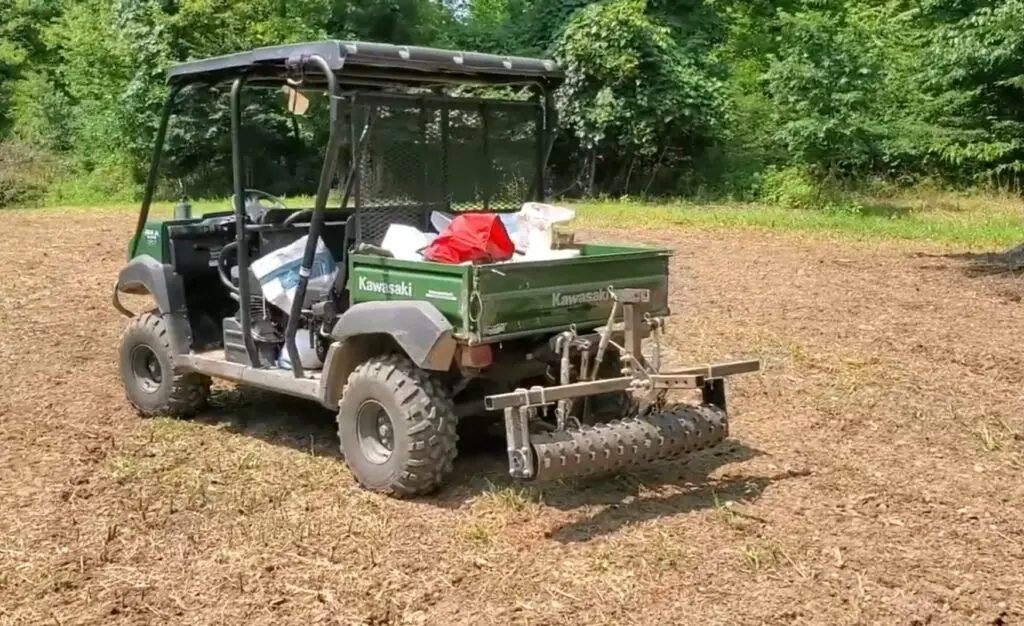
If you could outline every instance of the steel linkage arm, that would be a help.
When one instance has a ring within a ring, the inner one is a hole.
[[[677,371],[661,373],[650,369],[641,352],[643,331],[648,323],[643,309],[651,300],[650,289],[623,289],[614,291],[614,312],[621,304],[625,333],[624,347],[608,340],[614,320],[610,318],[608,326],[602,336],[590,379],[569,384],[564,376],[559,385],[516,390],[512,392],[487,396],[484,400],[485,408],[494,411],[525,407],[538,407],[557,404],[564,413],[567,400],[620,391],[631,391],[647,393],[657,390],[687,390],[702,389],[706,398],[715,400],[712,404],[720,404],[724,409],[724,390],[720,379],[734,375],[757,372],[762,367],[759,360],[749,360],[687,367]],[[610,343],[619,349],[628,372],[625,376],[596,380],[596,373],[602,359],[605,347]],[[570,340],[569,336],[560,337],[559,347],[566,349]],[[563,360],[569,357],[567,353],[562,355]]]
[[[556,345],[563,362],[561,384],[548,387],[538,386],[484,397],[486,410],[503,411],[510,475],[515,479],[544,481],[608,472],[667,459],[714,446],[728,436],[724,378],[732,375],[760,371],[760,362],[755,360],[712,364],[663,373],[656,369],[661,365],[656,354],[649,365],[642,356],[641,345],[646,331],[661,327],[661,321],[650,317],[644,309],[651,299],[650,290],[612,290],[614,305],[608,324],[602,331],[594,373],[608,344],[617,349],[623,362],[623,376],[599,380],[588,379],[587,364],[590,346],[581,355],[581,380],[573,383],[567,381],[569,346],[576,339],[574,329],[562,335]],[[638,414],[581,428],[566,428],[567,412],[571,399],[621,391],[633,392],[644,397]],[[649,413],[643,406],[664,390],[702,390],[702,403],[696,407],[677,403]],[[531,435],[530,428],[541,408],[556,405],[557,426],[541,422],[544,431]],[[615,324],[615,311],[621,306],[623,312],[624,346],[609,339]]]

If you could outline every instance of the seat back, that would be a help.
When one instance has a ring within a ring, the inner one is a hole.
[[[351,236],[348,230],[353,211],[340,209],[329,209],[325,212],[324,223],[321,232],[321,238],[337,263],[345,259]],[[303,228],[291,228],[284,230],[273,230],[259,232],[260,250],[264,253],[286,246],[301,238],[308,233],[308,227]],[[280,225],[290,215],[297,211],[293,209],[283,209],[275,208],[268,211],[263,220],[264,225]]]

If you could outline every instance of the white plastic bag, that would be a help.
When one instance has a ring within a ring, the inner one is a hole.
[[[402,260],[422,261],[423,257],[420,251],[428,246],[437,235],[433,233],[424,233],[414,227],[402,224],[390,224],[381,245],[383,249],[391,252],[394,258]]]
[[[527,202],[516,215],[518,224],[514,241],[517,249],[525,251],[525,257],[544,257],[549,255],[552,249],[553,241],[553,224],[571,221],[575,216],[575,212],[571,209],[554,205],[531,202]]]
[[[436,233],[441,233],[448,224],[452,221],[453,217],[451,214],[446,213],[435,210],[431,212],[430,219],[431,224]]]
[[[290,312],[299,280],[299,271],[309,235],[306,235],[289,245],[274,251],[258,259],[251,264],[251,269],[259,282],[266,300],[286,312]],[[336,262],[320,238],[317,243],[316,251],[306,289],[328,290],[332,285],[337,275]]]

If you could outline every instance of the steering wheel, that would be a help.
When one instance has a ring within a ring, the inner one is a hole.
[[[288,209],[279,197],[259,189],[245,189],[246,200],[245,205],[246,212],[253,220],[258,222],[270,208]],[[273,204],[269,208],[262,204],[258,198],[263,198],[268,200]],[[234,207],[235,203],[235,195],[231,195],[231,206]],[[250,208],[255,209],[255,214]]]
[[[283,222],[283,226],[290,226],[296,223],[300,218],[304,218],[311,219],[313,213],[313,209],[304,209],[296,212],[286,218]]]

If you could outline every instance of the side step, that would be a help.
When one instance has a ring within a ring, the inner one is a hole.
[[[199,354],[193,353],[173,357],[176,368],[201,374],[296,397],[322,402],[319,378],[295,378],[290,370],[271,368],[254,368],[250,366],[226,361],[222,350]]]

